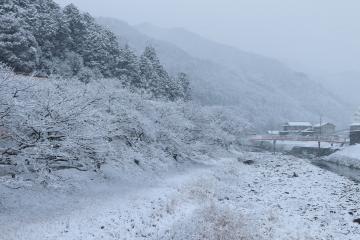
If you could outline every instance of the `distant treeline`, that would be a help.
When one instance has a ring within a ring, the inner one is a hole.
[[[175,77],[170,76],[161,64],[154,48],[148,46],[139,58],[129,47],[121,48],[115,35],[110,31],[97,24],[91,15],[82,13],[72,4],[62,8],[52,0],[2,0],[0,7],[0,61],[13,68],[15,72],[25,74],[33,74],[40,76],[58,75],[69,78],[76,78],[86,83],[92,79],[99,78],[117,78],[124,84],[133,89],[140,90],[150,94],[155,97],[168,99],[173,101],[179,99],[190,100],[190,83],[186,74],[180,73]]]

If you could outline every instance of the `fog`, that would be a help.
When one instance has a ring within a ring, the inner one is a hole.
[[[182,27],[202,35],[213,40],[235,46],[243,50],[257,53],[279,59],[288,64],[295,69],[316,75],[325,75],[348,71],[359,71],[360,61],[360,17],[358,13],[360,9],[360,2],[356,0],[339,1],[331,0],[305,0],[301,1],[293,0],[224,0],[220,1],[208,0],[151,0],[104,0],[100,1],[78,0],[55,0],[61,4],[75,3],[80,8],[97,16],[106,16],[119,18],[133,24],[148,22],[163,27]]]
[[[359,0],[43,0],[0,0],[0,240],[79,239],[102,240],[135,239],[162,240],[229,239],[336,239],[359,240],[360,232],[360,106],[360,53]]]

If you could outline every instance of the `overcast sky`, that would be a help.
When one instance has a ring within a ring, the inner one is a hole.
[[[235,46],[241,49],[280,59],[298,70],[314,74],[325,74],[346,71],[360,71],[360,0],[354,0],[54,0],[62,5],[72,2],[80,8],[96,16],[102,16],[115,17],[133,24],[148,22],[163,27],[183,27],[210,39]]]

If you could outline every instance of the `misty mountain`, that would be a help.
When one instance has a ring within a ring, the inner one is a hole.
[[[134,27],[122,21],[106,18],[102,18],[97,21],[109,28],[119,37],[121,44],[127,44],[138,51],[149,45],[155,47],[163,64],[170,73],[181,72],[188,73],[192,81],[194,99],[205,105],[219,105],[232,106],[257,126],[265,128],[272,128],[284,121],[297,119],[317,122],[320,115],[341,125],[347,124],[351,117],[348,107],[338,98],[325,89],[319,84],[311,80],[304,74],[295,72],[283,64],[276,60],[254,54],[244,52],[232,47],[226,46],[206,39],[183,29],[162,29],[149,24],[145,24]]]
[[[358,107],[360,104],[360,97],[359,93],[360,85],[360,72],[352,71],[345,72],[337,73],[318,77],[321,82],[330,90],[336,93],[354,108]]]

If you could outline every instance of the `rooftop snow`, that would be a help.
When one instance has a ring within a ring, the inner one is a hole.
[[[317,127],[324,126],[329,124],[334,125],[332,123],[326,122],[325,123],[319,124],[314,125],[314,127]]]

